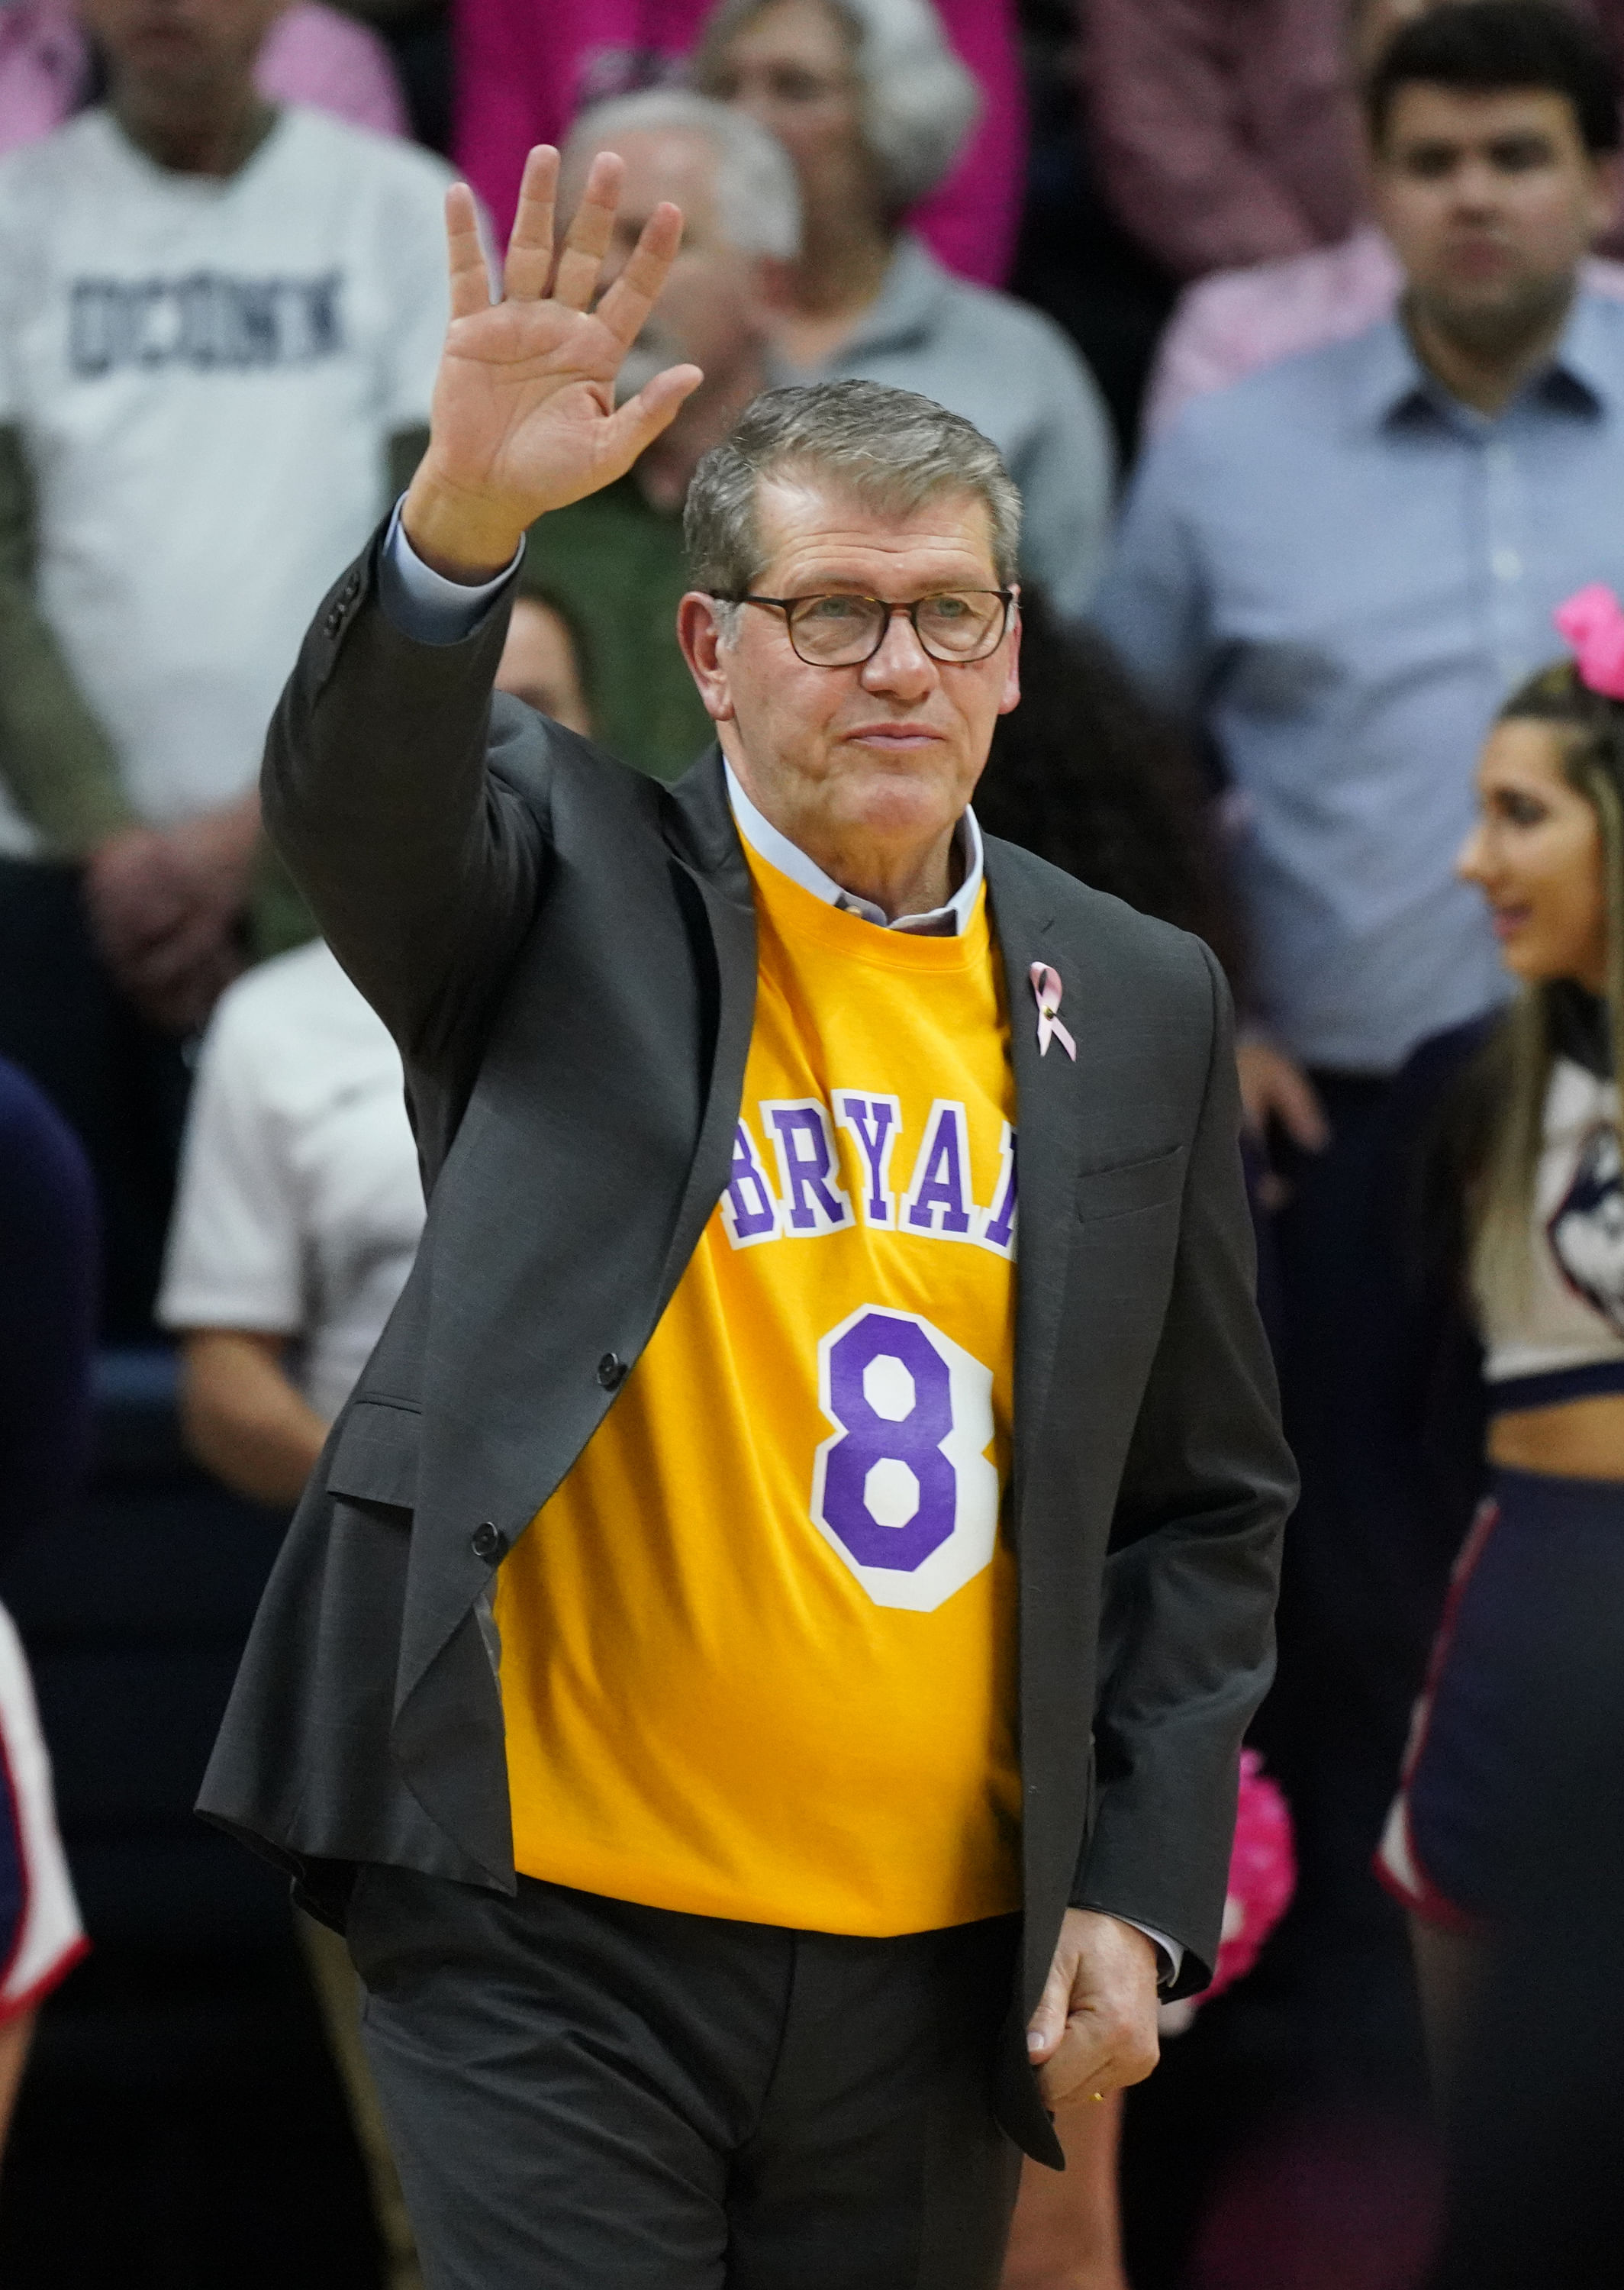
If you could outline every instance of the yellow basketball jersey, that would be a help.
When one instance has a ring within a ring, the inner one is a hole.
[[[496,1599],[516,1866],[524,1874],[655,1907],[845,1934],[886,1935],[970,1921],[1020,1906],[1014,1565],[1002,1519],[1012,1399],[1015,1166],[1007,1019],[983,894],[963,936],[934,939],[887,931],[824,903],[750,852],[759,933],[758,999],[729,1184],[651,1341],[591,1443],[500,1568]]]

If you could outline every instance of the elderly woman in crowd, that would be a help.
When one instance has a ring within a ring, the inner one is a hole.
[[[918,391],[971,420],[997,444],[1024,497],[1023,568],[1067,618],[1080,614],[1091,598],[1106,540],[1114,470],[1108,418],[1094,380],[1066,337],[1047,318],[1008,297],[958,280],[944,271],[901,220],[951,169],[977,115],[975,84],[950,50],[928,0],[719,0],[696,53],[692,75],[702,91],[747,108],[785,143],[800,177],[805,226],[803,251],[776,327],[776,379],[786,383],[853,376]]]
[[[452,156],[494,220],[500,240],[511,227],[525,155],[537,143],[562,144],[574,117],[599,104],[679,81],[709,11],[706,0],[457,0],[453,7],[455,130]],[[1007,277],[1015,249],[1025,172],[1025,122],[1016,0],[936,0],[935,11],[956,55],[973,75],[982,103],[980,118],[951,172],[913,212],[912,222],[940,260],[957,274],[994,285]]]

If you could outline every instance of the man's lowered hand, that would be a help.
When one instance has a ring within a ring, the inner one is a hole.
[[[1106,2093],[1145,2079],[1157,2064],[1157,1952],[1147,1935],[1112,1915],[1068,1908],[1042,1997],[1028,2026],[1028,2046],[1044,2101],[1051,2109],[1071,2098]]]

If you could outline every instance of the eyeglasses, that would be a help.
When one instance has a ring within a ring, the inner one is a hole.
[[[798,658],[810,666],[837,668],[866,664],[882,647],[893,615],[905,613],[924,652],[937,661],[962,665],[987,658],[996,649],[1009,629],[1016,591],[1007,589],[944,592],[906,603],[888,603],[872,597],[841,593],[788,598],[748,595],[721,600],[770,608],[784,613],[789,641]]]

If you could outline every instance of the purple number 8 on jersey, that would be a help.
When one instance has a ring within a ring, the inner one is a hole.
[[[996,1544],[999,1492],[996,1469],[985,1452],[994,1437],[991,1372],[918,1315],[862,1307],[824,1338],[819,1348],[820,1403],[836,1432],[817,1452],[811,1506],[813,1523],[878,1605],[931,1612],[988,1565]]]

